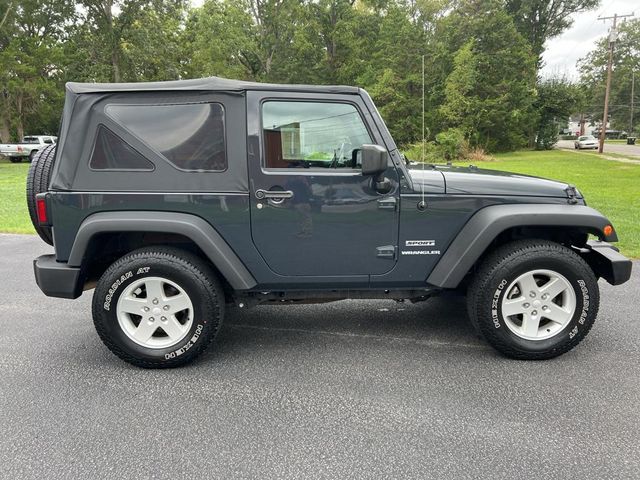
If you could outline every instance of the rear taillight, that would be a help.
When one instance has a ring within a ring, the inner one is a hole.
[[[37,198],[36,201],[37,212],[38,222],[42,225],[46,225],[48,222],[47,207],[47,203],[45,198]]]

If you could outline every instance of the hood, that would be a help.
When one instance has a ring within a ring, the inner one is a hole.
[[[419,192],[425,182],[425,172],[439,172],[444,176],[446,194],[471,195],[529,196],[558,197],[567,198],[567,183],[530,176],[499,171],[480,169],[473,167],[456,167],[439,165],[435,167],[426,167],[423,172],[422,166],[413,165],[408,169],[414,182],[414,189]],[[578,198],[582,197],[578,193]]]

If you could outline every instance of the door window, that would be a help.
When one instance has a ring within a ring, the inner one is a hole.
[[[359,152],[363,144],[371,143],[371,137],[356,107],[346,103],[278,101],[268,101],[263,104],[262,111],[263,140],[265,147],[265,167],[272,169],[304,168],[323,169],[360,169],[361,165]]]

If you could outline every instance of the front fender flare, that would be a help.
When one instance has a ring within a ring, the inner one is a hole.
[[[592,208],[582,205],[527,204],[490,205],[478,211],[464,226],[450,245],[427,278],[427,283],[443,288],[456,288],[490,244],[499,234],[510,228],[529,226],[581,227],[612,243],[618,240],[615,231],[606,237],[603,231],[604,227],[611,224],[608,219]]]
[[[152,232],[180,234],[194,241],[235,290],[249,290],[258,284],[251,274],[222,237],[210,224],[198,216],[181,213],[146,211],[121,211],[119,212],[104,212],[91,215],[84,220],[79,228],[69,256],[68,263],[69,267],[80,267],[87,248],[93,236],[97,234],[109,232]]]

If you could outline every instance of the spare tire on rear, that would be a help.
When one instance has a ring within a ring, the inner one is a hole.
[[[39,225],[37,216],[36,195],[48,191],[51,174],[54,164],[56,152],[56,145],[50,145],[34,154],[28,173],[26,189],[27,203],[30,217],[33,225],[40,238],[48,244],[53,245],[53,241],[51,227]]]

